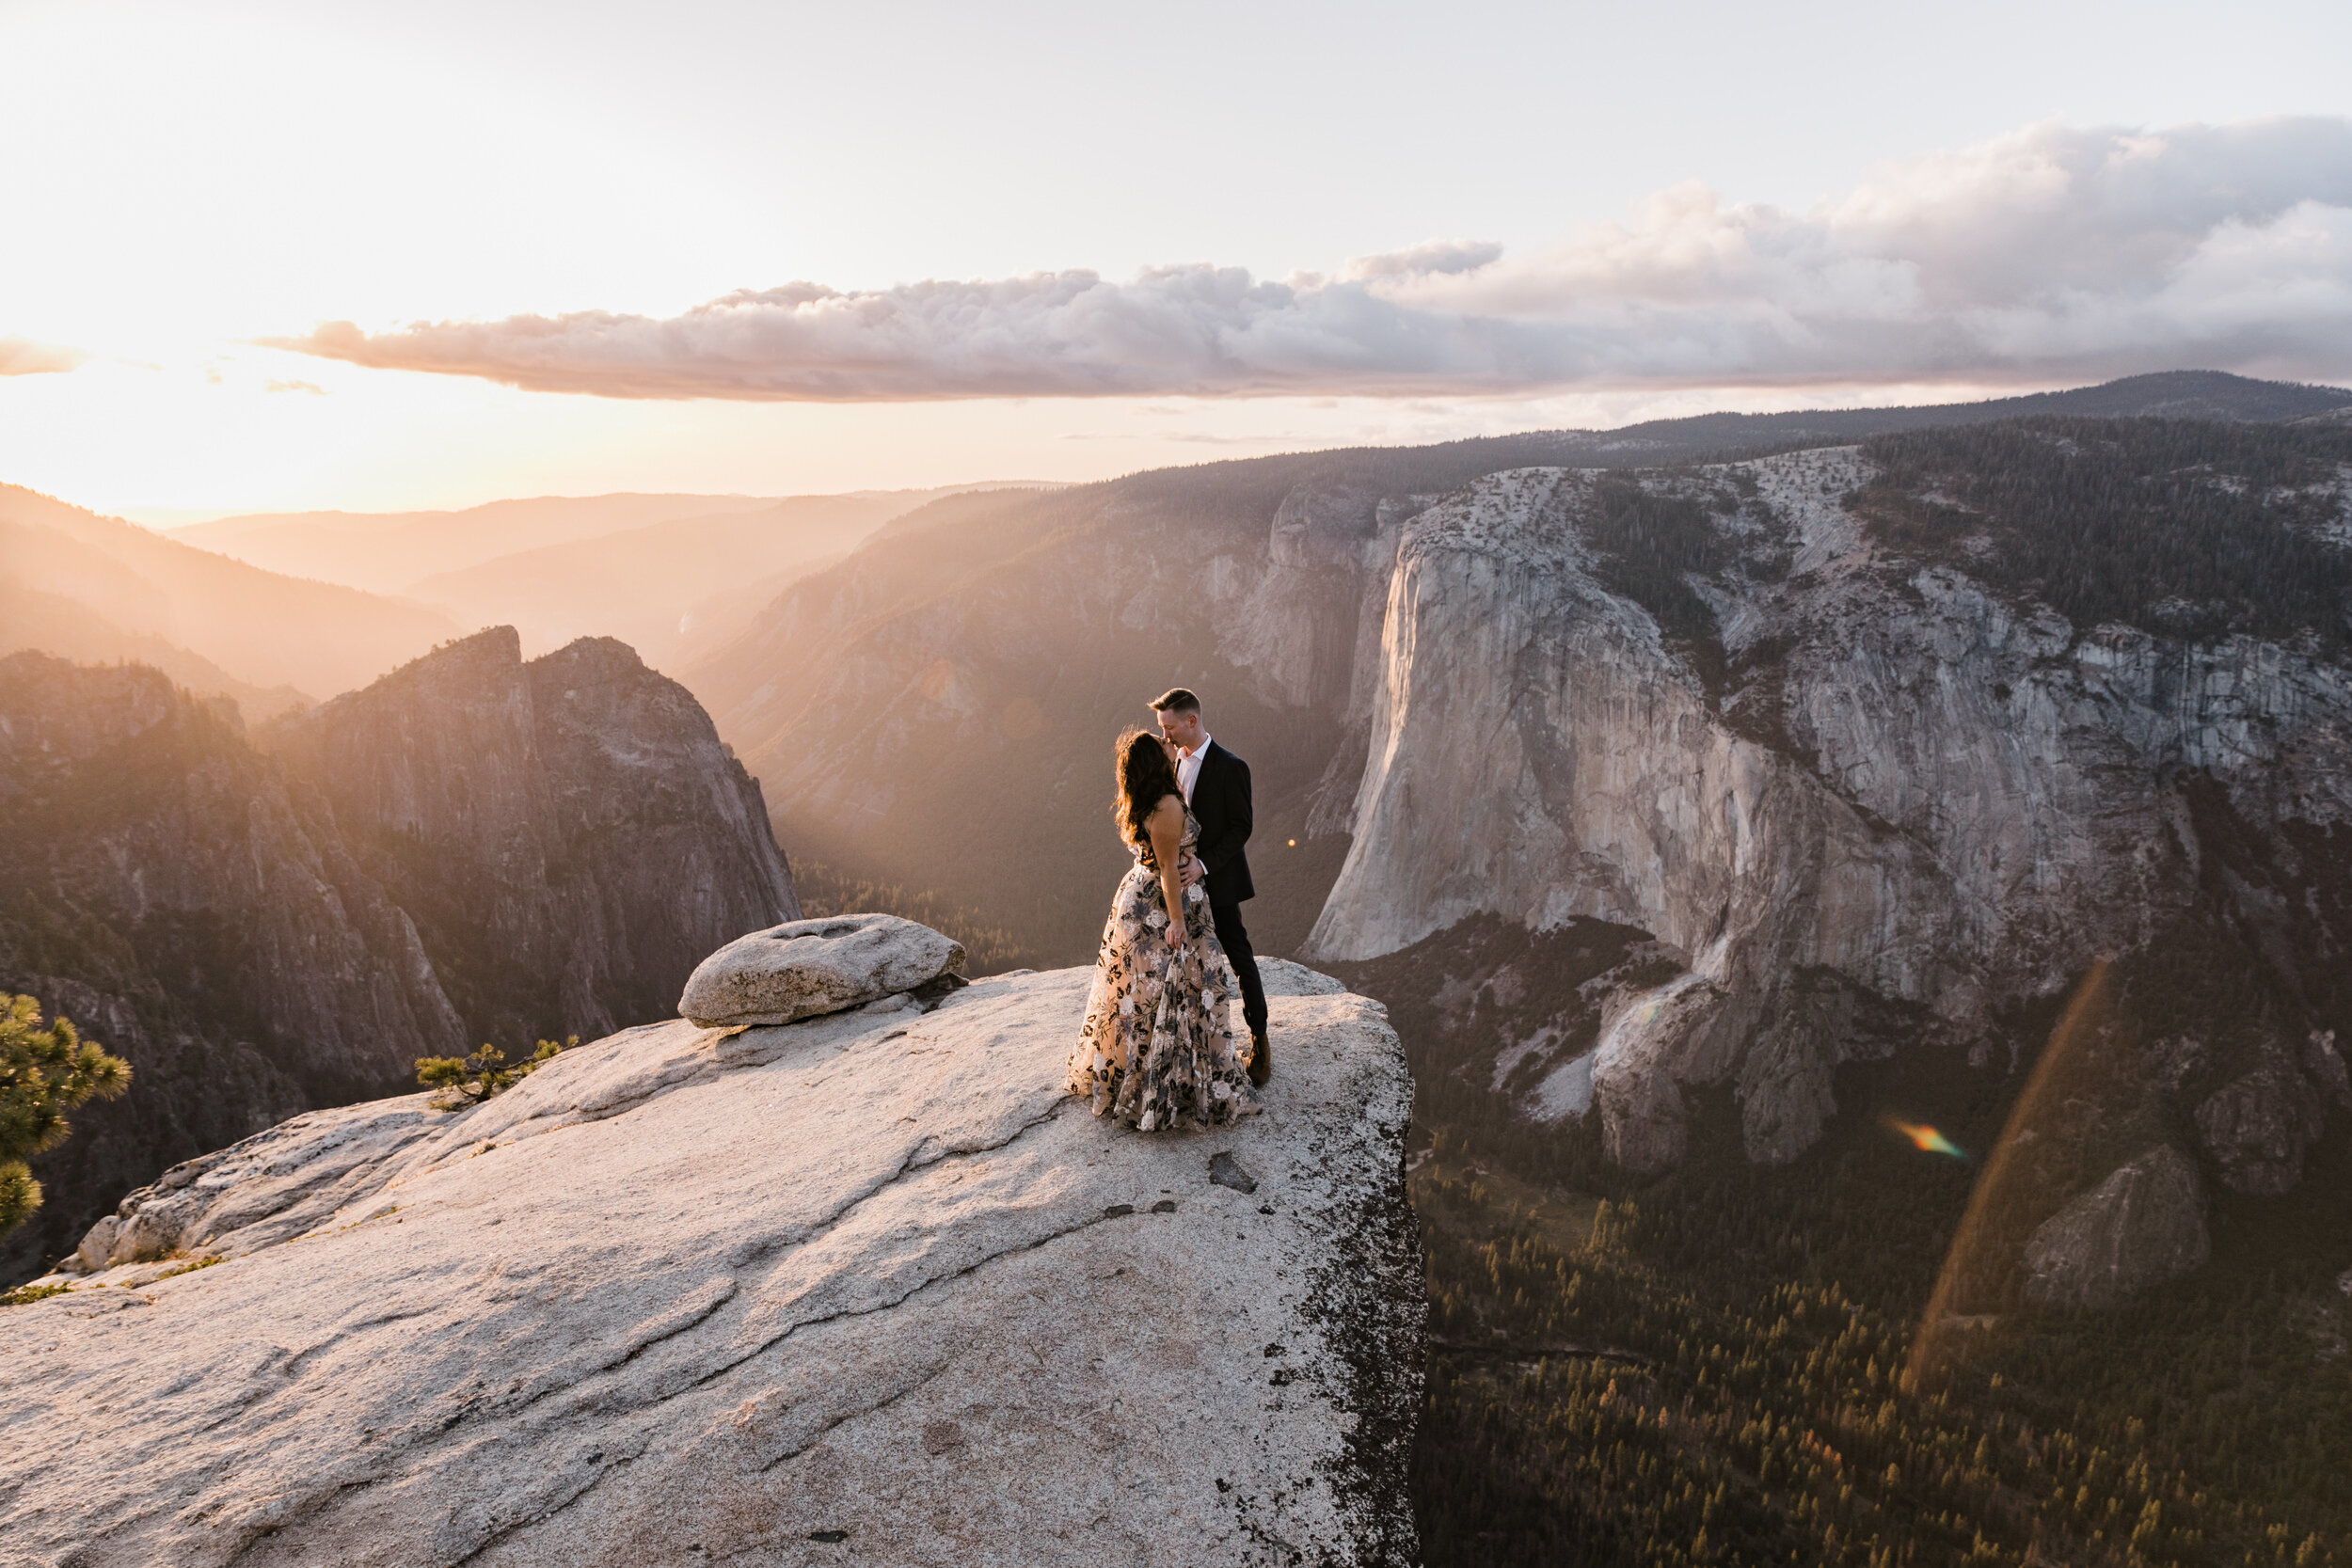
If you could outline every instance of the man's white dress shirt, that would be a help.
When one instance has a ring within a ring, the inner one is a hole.
[[[1180,786],[1187,805],[1191,803],[1195,785],[1205,752],[1214,738],[1204,734],[1200,744],[1180,758],[1178,771]]]

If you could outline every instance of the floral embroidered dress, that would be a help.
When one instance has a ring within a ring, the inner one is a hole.
[[[1089,1099],[1096,1115],[1113,1114],[1144,1132],[1182,1125],[1200,1128],[1230,1122],[1260,1108],[1235,1044],[1230,1018],[1234,987],[1232,971],[1216,936],[1204,886],[1197,882],[1182,894],[1188,942],[1180,966],[1167,936],[1168,922],[1152,851],[1147,845],[1133,847],[1136,863],[1119,883],[1105,927],[1082,1032],[1070,1062],[1068,1082],[1071,1092]],[[1180,847],[1188,855],[1200,831],[1188,810]]]

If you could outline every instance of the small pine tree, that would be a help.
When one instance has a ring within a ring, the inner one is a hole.
[[[561,1043],[541,1038],[531,1060],[507,1067],[504,1053],[487,1042],[468,1057],[429,1057],[417,1059],[418,1080],[422,1086],[440,1090],[432,1102],[436,1109],[453,1110],[482,1102],[516,1084],[564,1050],[579,1045],[576,1034]]]
[[[40,1205],[42,1193],[24,1161],[64,1140],[72,1132],[64,1114],[93,1098],[110,1099],[121,1093],[130,1081],[131,1066],[93,1042],[82,1040],[70,1021],[60,1016],[43,1029],[39,1002],[31,996],[8,995],[0,1004],[0,1236],[26,1221]]]

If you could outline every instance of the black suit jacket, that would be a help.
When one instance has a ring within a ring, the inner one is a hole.
[[[1189,804],[1201,829],[1194,850],[1205,867],[1205,886],[1212,904],[1234,904],[1254,897],[1254,886],[1244,849],[1253,826],[1251,784],[1248,767],[1243,760],[1212,739],[1203,755]]]

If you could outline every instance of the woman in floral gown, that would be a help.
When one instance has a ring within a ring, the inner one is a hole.
[[[1215,931],[1205,889],[1185,868],[1200,830],[1181,794],[1172,748],[1156,733],[1130,729],[1117,743],[1118,793],[1113,812],[1136,862],[1120,883],[1106,922],[1082,1033],[1069,1064],[1069,1086],[1100,1115],[1115,1115],[1142,1132],[1227,1123],[1260,1107],[1234,1043],[1230,1019],[1234,981]]]

